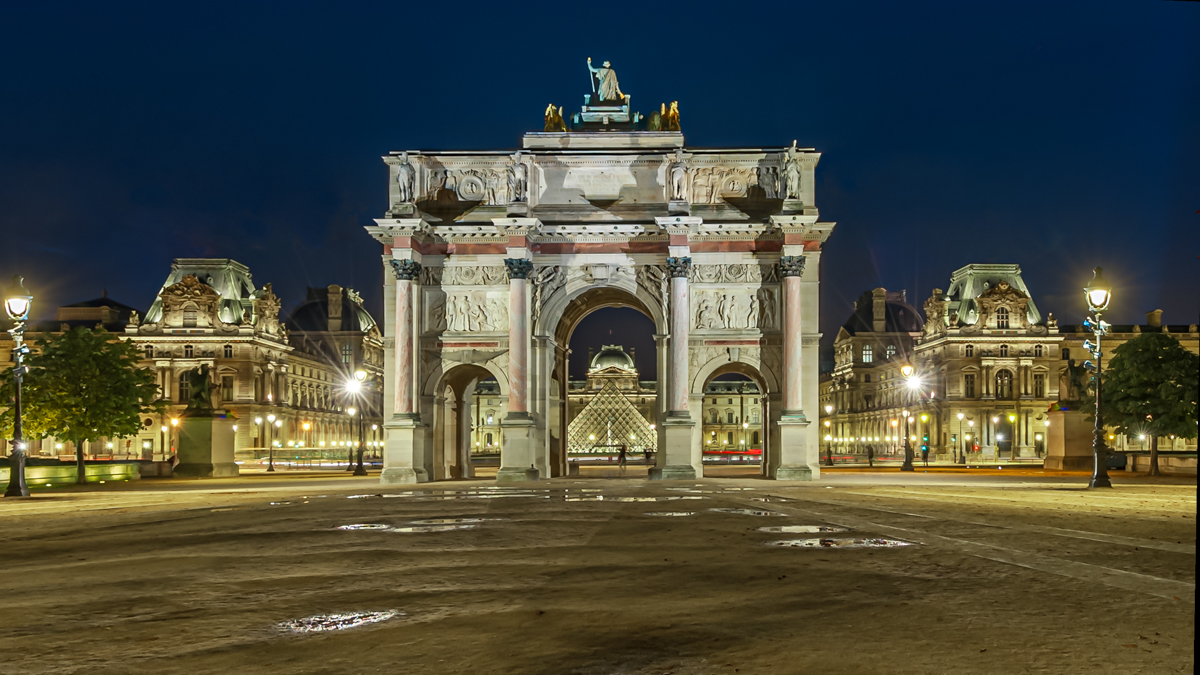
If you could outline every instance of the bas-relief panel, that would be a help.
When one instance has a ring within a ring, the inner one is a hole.
[[[448,331],[459,332],[506,332],[509,328],[508,304],[509,298],[508,290],[474,290],[443,287],[440,293],[432,289],[426,295],[426,330],[434,332]]]
[[[694,286],[692,293],[692,328],[699,330],[734,329],[757,329],[770,330],[778,328],[779,308],[777,289],[768,287],[712,290]]]

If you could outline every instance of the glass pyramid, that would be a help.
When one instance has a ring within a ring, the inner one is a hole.
[[[650,427],[650,423],[642,416],[632,402],[621,393],[614,383],[609,381],[568,425],[568,453],[616,452],[623,443],[628,445],[630,452],[640,453],[647,449],[653,452],[657,450],[657,434]]]

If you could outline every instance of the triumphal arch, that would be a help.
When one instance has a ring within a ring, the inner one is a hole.
[[[702,149],[686,147],[676,103],[664,104],[649,116],[634,112],[609,63],[598,69],[589,63],[593,86],[580,111],[563,116],[561,107],[547,107],[542,130],[524,134],[519,150],[394,152],[387,156],[390,209],[367,230],[384,248],[386,345],[386,443],[382,483],[408,483],[471,475],[469,396],[477,382],[494,376],[507,403],[498,482],[532,480],[567,474],[567,354],[572,331],[587,314],[601,307],[628,306],[648,315],[656,327],[658,390],[656,410],[657,462],[650,476],[663,479],[697,478],[703,474],[700,413],[704,387],[713,377],[734,371],[759,382],[768,429],[764,451],[764,473],[780,480],[807,480],[819,477],[818,382],[818,291],[821,248],[834,224],[820,222],[814,196],[814,173],[820,154],[802,146]]]

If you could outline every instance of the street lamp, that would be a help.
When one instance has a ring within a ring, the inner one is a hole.
[[[960,457],[956,458],[956,462],[960,464],[965,464],[965,447],[964,443],[965,439],[962,438],[963,433],[961,428],[965,413],[959,412],[956,416],[959,422],[959,428],[960,440],[958,449]]]
[[[827,453],[826,464],[831,467],[833,466],[832,451],[832,445],[827,442]],[[832,404],[827,404],[824,406],[827,416],[831,416],[833,408]],[[830,420],[826,420],[825,425],[828,433],[830,425]],[[827,441],[831,438],[827,433],[826,439]]]
[[[14,341],[13,356],[14,404],[14,437],[9,458],[10,476],[5,493],[5,497],[30,497],[25,475],[26,456],[22,430],[22,416],[21,385],[27,368],[24,364],[24,357],[30,350],[23,344],[23,336],[33,298],[23,286],[23,277],[14,276],[12,285],[6,290],[4,301],[5,310],[9,318],[14,322],[14,326],[8,331]]]
[[[904,434],[904,460],[900,471],[915,471],[914,467],[912,463],[913,456],[909,428],[910,415],[907,410],[903,410],[902,413],[904,420],[905,431]],[[911,372],[911,367],[905,365],[905,368]]]
[[[1011,462],[1016,459],[1018,454],[1018,450],[1015,442],[1018,436],[1015,424],[1017,418],[1015,414],[1008,414],[1008,420],[1010,423],[1010,453],[1009,458]]]
[[[355,471],[354,458],[354,450],[352,442],[344,442],[343,444],[348,450],[348,463],[347,470],[353,472]],[[354,424],[354,419],[358,411],[356,407],[347,407],[346,412],[352,419],[352,424]]]
[[[368,374],[364,369],[357,369],[353,374],[353,378],[347,381],[346,386],[347,391],[363,401],[363,410],[357,412],[355,408],[350,408],[346,411],[353,417],[359,412],[357,420],[358,430],[357,464],[353,469],[353,476],[364,476],[368,475],[364,465],[365,437],[365,413],[366,401],[364,397],[364,390],[369,391],[370,386],[367,382]],[[353,448],[351,454],[351,461],[353,461]]]
[[[1101,411],[1102,391],[1102,362],[1101,339],[1108,331],[1109,325],[1101,319],[1111,300],[1111,286],[1102,278],[1102,267],[1095,267],[1094,277],[1090,284],[1083,288],[1089,309],[1093,315],[1084,320],[1084,327],[1091,330],[1095,339],[1094,345],[1089,341],[1085,341],[1084,348],[1089,350],[1095,362],[1085,361],[1084,365],[1086,369],[1092,372],[1095,385],[1095,411],[1093,435],[1094,467],[1092,476],[1089,483],[1089,488],[1104,487],[1112,487],[1107,471],[1107,448],[1104,441]]]
[[[266,472],[274,472],[275,470],[273,463],[273,458],[274,440],[268,443],[269,447],[269,464]],[[275,414],[269,414],[267,417],[267,427],[270,431],[272,426],[278,426]],[[268,437],[270,437],[269,433]]]

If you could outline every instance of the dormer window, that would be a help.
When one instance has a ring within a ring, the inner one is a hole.
[[[1005,307],[1001,307],[996,310],[996,324],[998,329],[1009,329],[1009,310]]]
[[[871,363],[873,360],[873,348],[871,344],[863,345],[862,352],[862,363]]]
[[[197,327],[197,311],[194,309],[187,309],[183,311],[183,327]]]

